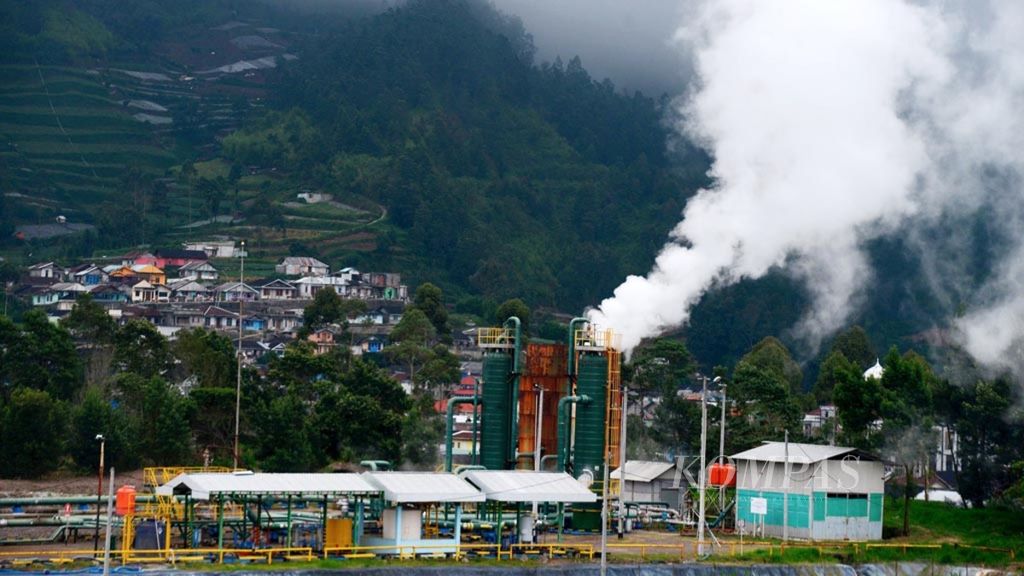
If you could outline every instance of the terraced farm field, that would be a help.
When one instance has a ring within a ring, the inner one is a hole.
[[[116,200],[119,178],[126,168],[134,167],[143,172],[161,174],[177,161],[170,150],[173,143],[155,133],[150,126],[133,117],[139,110],[124,104],[101,71],[75,68],[26,65],[0,65],[0,168],[12,191],[17,193],[15,205],[22,210],[36,208],[73,213],[84,207]]]

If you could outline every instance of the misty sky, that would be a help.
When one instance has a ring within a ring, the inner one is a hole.
[[[500,10],[520,17],[528,31],[534,36],[538,62],[552,60],[559,55],[565,63],[575,55],[580,56],[586,69],[598,80],[608,77],[620,88],[641,90],[654,97],[664,92],[674,95],[683,91],[691,64],[682,47],[673,41],[673,36],[684,20],[685,1],[676,0],[492,0]]]

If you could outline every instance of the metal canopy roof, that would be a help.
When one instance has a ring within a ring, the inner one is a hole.
[[[471,470],[463,473],[463,477],[482,491],[487,500],[507,502],[544,502],[587,503],[596,502],[597,496],[582,485],[569,474],[561,472],[510,471],[488,470]]]
[[[397,503],[436,502],[481,502],[485,500],[485,496],[466,481],[453,474],[447,473],[412,472],[366,472],[361,476],[379,491],[383,492],[385,499]]]
[[[349,494],[372,494],[380,491],[358,474],[328,473],[311,474],[303,473],[265,473],[237,472],[235,473],[210,473],[182,474],[156,489],[157,495],[189,494],[195,499],[208,500],[211,495],[288,495],[303,496]]]
[[[674,467],[674,464],[669,462],[630,460],[625,463],[625,480],[630,481],[647,483],[652,481]],[[609,474],[612,479],[620,479],[621,469],[616,469]]]
[[[848,456],[853,456],[862,460],[874,461],[880,458],[856,448],[796,443],[790,442],[789,447],[789,463],[813,463]],[[748,460],[768,462],[782,462],[786,461],[785,452],[785,442],[766,442],[762,445],[731,456],[733,460]]]

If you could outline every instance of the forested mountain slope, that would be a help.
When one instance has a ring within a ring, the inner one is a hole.
[[[463,312],[481,311],[480,302],[522,297],[530,306],[577,312],[609,294],[629,274],[645,274],[689,197],[707,182],[708,157],[678,136],[670,98],[629,93],[589,76],[581,60],[536,62],[531,37],[519,21],[478,0],[415,0],[383,9],[373,2],[309,3],[228,0],[142,1],[125,4],[111,0],[45,0],[0,5],[0,252],[10,260],[93,258],[144,245],[161,247],[221,233],[250,241],[253,274],[272,274],[272,263],[285,254],[314,255],[334,265],[398,271],[413,285],[426,280],[441,285]],[[695,311],[688,335],[692,350],[706,363],[730,362],[767,334],[792,342],[788,329],[799,319],[805,300],[800,286],[779,273],[711,293]],[[872,249],[880,272],[860,321],[881,346],[918,334],[954,312],[923,291],[915,263],[892,241]],[[57,215],[97,227],[83,237],[13,240],[15,227],[52,222]],[[301,191],[330,194],[331,202],[309,205],[295,199]]]

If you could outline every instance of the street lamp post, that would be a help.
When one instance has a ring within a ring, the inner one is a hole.
[[[720,438],[719,464],[724,466],[725,462],[724,452],[725,442],[726,410],[726,398],[727,386],[724,382],[720,384],[721,399],[720,397],[721,405]],[[725,509],[725,491],[726,487],[724,485],[719,487],[720,501],[720,511]]]
[[[706,523],[706,505],[705,501],[706,489],[706,468],[707,464],[706,460],[707,444],[707,389],[708,379],[706,376],[700,375],[702,381],[701,410],[702,421],[701,426],[700,466],[699,477],[699,502],[698,525],[698,556],[704,555],[704,534]],[[721,381],[721,377],[717,377],[712,381],[716,384]]]
[[[98,484],[96,508],[95,520],[94,543],[94,551],[98,551],[100,518],[100,509],[102,504],[103,484],[105,449],[105,437],[101,434],[97,434],[94,439],[100,442],[100,447],[98,473]]]
[[[238,297],[239,304],[238,327],[237,367],[236,390],[235,423],[234,433],[233,454],[233,466],[236,470],[239,466],[240,397],[241,393],[242,369],[243,309],[244,296],[243,298],[244,275],[245,242],[242,240],[240,254],[240,275]]]

